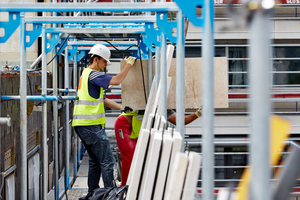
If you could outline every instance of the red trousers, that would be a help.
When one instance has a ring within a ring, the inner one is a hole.
[[[136,147],[137,139],[131,139],[129,138],[131,134],[132,129],[132,125],[128,122],[124,116],[119,116],[116,121],[115,124],[114,128],[118,147],[121,154],[121,185],[119,186],[125,186],[126,184],[130,168],[134,152]]]

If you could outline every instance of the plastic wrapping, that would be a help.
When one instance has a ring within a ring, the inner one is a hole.
[[[128,188],[127,184],[126,186],[119,187],[103,188],[99,188],[93,191],[93,195],[88,199],[91,200],[125,200],[126,198]]]

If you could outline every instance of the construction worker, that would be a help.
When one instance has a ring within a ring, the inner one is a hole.
[[[88,194],[84,197],[80,198],[80,200],[88,199],[92,195],[92,191],[99,188],[100,175],[102,174],[103,183],[105,188],[114,187],[115,183],[113,175],[113,171],[114,161],[108,138],[103,128],[106,122],[105,111],[104,106],[114,109],[122,110],[122,105],[115,102],[105,97],[102,91],[110,85],[119,85],[125,78],[132,65],[135,63],[136,57],[125,58],[126,64],[122,71],[115,76],[106,75],[102,72],[109,62],[111,54],[110,50],[105,46],[101,44],[96,44],[89,50],[89,66],[83,70],[80,80],[78,90],[78,100],[75,101],[72,124],[77,134],[82,141],[89,155],[88,186]]]
[[[120,186],[125,186],[126,184],[133,156],[136,146],[137,140],[142,122],[142,115],[136,112],[129,107],[126,106],[124,110],[120,116],[116,120],[114,128],[118,147],[121,154],[121,182]],[[185,116],[185,125],[190,123],[196,119],[201,116],[202,110],[201,106],[195,113]],[[167,113],[167,120],[176,126],[176,114],[174,110],[168,108]]]

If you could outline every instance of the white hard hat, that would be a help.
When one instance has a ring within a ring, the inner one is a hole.
[[[97,55],[101,57],[107,61],[108,63],[111,61],[109,61],[111,54],[110,50],[105,46],[101,44],[97,44],[93,46],[90,50],[88,54],[92,54]]]

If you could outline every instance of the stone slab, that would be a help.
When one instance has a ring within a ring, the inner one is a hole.
[[[172,142],[172,137],[170,132],[169,131],[165,131],[163,135],[163,141],[161,155],[159,164],[158,169],[157,178],[156,180],[154,192],[153,199],[163,199],[163,196],[166,183],[166,179],[169,166],[170,156],[171,156]]]
[[[193,109],[197,108],[202,105],[202,58],[185,58],[185,94],[179,94],[181,95],[185,95],[185,109]],[[144,98],[144,93],[142,81],[140,62],[138,59],[130,70],[127,76],[122,83],[122,102],[123,106],[129,106],[136,110],[145,109],[146,105]],[[227,57],[215,57],[214,60],[214,104],[215,108],[228,108],[228,76]],[[170,70],[168,76],[172,78],[172,79],[167,105],[169,109],[176,109],[176,60],[177,59],[173,58],[171,64]],[[148,63],[146,59],[141,62],[143,63],[145,86],[147,89],[148,85],[148,67]],[[125,61],[120,61],[121,69],[123,69],[125,65]],[[154,67],[153,68],[153,75],[155,74]],[[152,62],[155,64],[155,61]],[[147,90],[146,92],[148,97]]]
[[[176,154],[177,153],[181,151],[182,139],[182,137],[180,133],[176,131],[173,132],[172,141],[172,147],[170,161],[168,172],[166,185],[166,189],[168,187],[170,183],[170,179],[171,177],[170,175],[173,169],[172,169],[174,166],[174,162]],[[170,129],[168,129],[172,131],[174,130]]]
[[[146,129],[143,129],[139,137],[136,149],[135,150],[134,157],[137,157],[132,162],[129,174],[131,174],[131,179],[129,183],[127,179],[127,185],[129,185],[126,200],[135,200],[137,196],[138,188],[139,188],[140,180],[144,163],[145,155],[147,149],[150,131]]]
[[[160,156],[160,152],[162,141],[162,131],[159,131],[152,129],[151,134],[151,138],[150,143],[148,149],[148,153],[143,175],[139,194],[139,200],[150,200],[152,196],[155,180],[158,164],[158,163]]]
[[[139,138],[142,137],[142,139],[140,139],[137,141],[136,148],[134,153],[132,162],[128,176],[127,182],[126,183],[127,185],[131,185],[131,181],[136,169],[135,168],[138,164],[140,162],[144,162],[144,160],[145,152],[146,152],[149,139],[150,132],[150,128],[145,127],[147,128],[145,129],[143,129],[141,128],[139,136]],[[147,118],[147,123],[146,121],[145,123],[143,118],[143,123],[148,124],[152,124],[154,119],[154,115],[150,114]],[[144,131],[144,130],[146,130],[145,134]],[[142,165],[141,167],[143,167]],[[144,117],[145,119],[145,116]],[[143,124],[142,125],[143,127]]]
[[[189,200],[194,198],[196,190],[198,178],[200,170],[201,160],[201,155],[195,152],[189,152],[188,159],[188,167],[186,175],[185,180],[184,188],[183,189],[182,200]]]
[[[181,152],[177,152],[175,157],[174,164],[174,165],[171,171],[170,172],[170,183],[171,184],[167,185],[165,192],[164,200],[180,200],[184,184],[185,178],[188,162],[188,158],[187,154]]]

